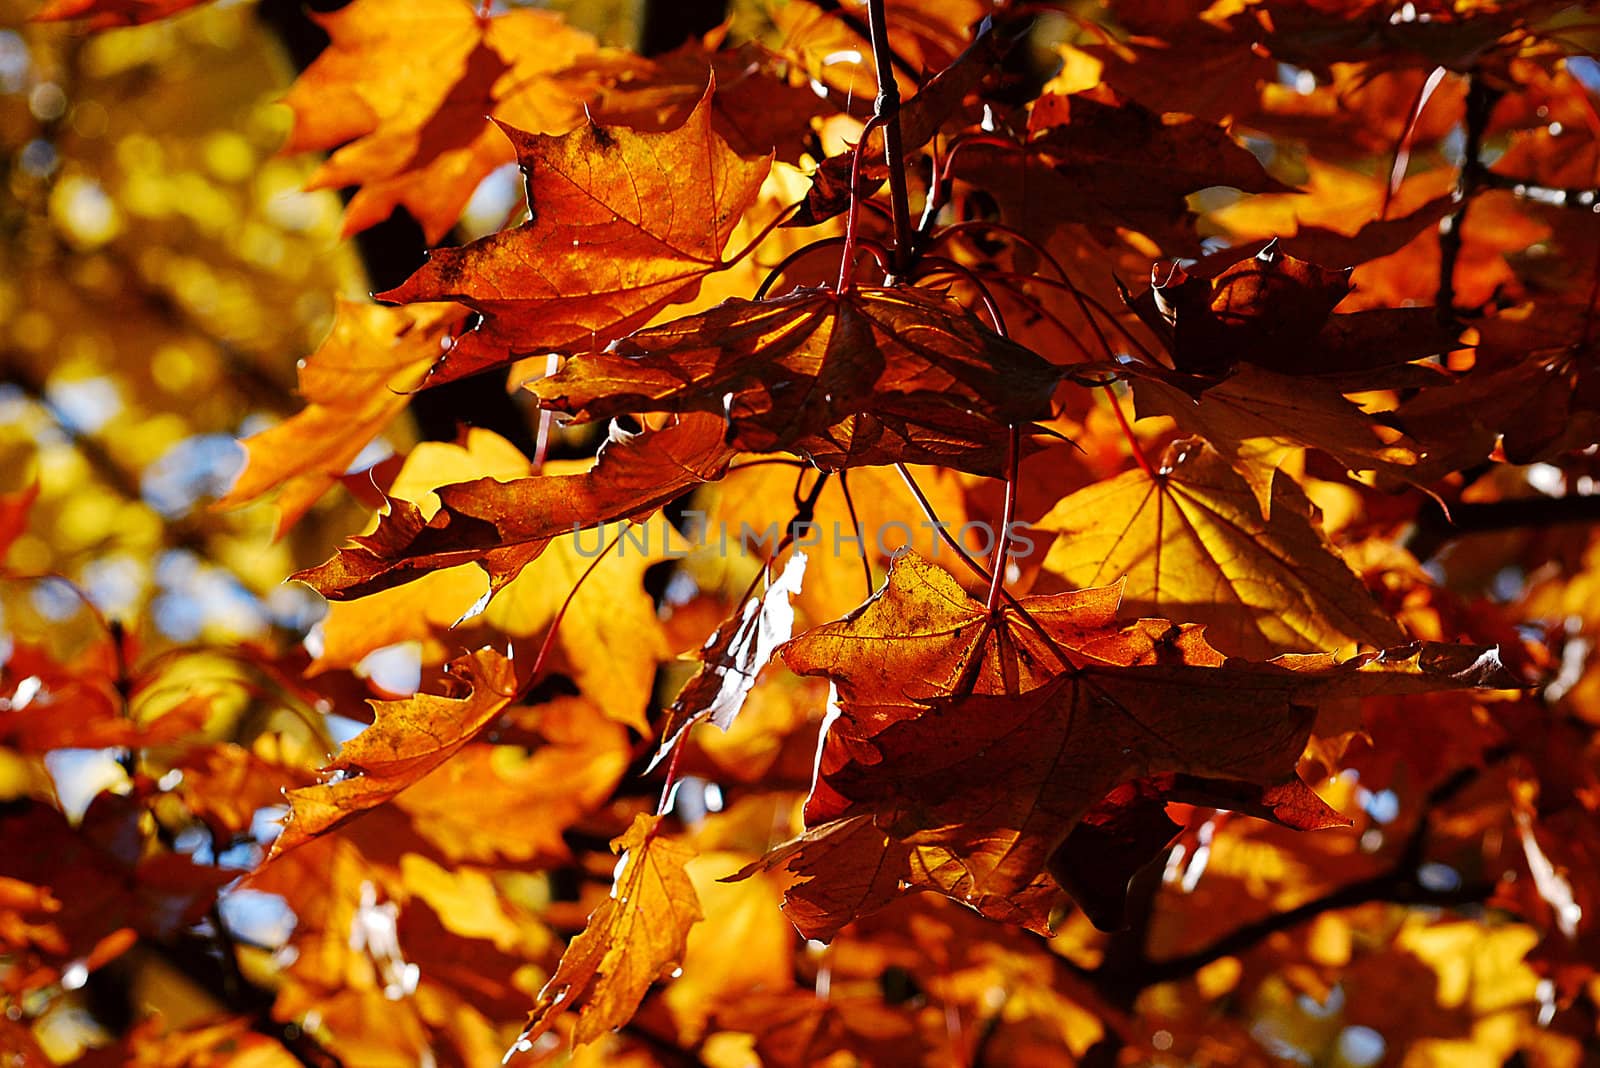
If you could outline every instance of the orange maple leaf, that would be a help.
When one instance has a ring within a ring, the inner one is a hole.
[[[301,74],[286,99],[296,118],[285,152],[337,149],[310,180],[313,188],[360,186],[345,212],[346,235],[373,226],[402,205],[419,221],[430,244],[437,241],[453,226],[479,182],[497,167],[512,160],[511,150],[489,122],[489,116],[531,131],[565,131],[582,120],[582,102],[552,75],[595,47],[593,39],[550,13],[523,9],[483,18],[466,0],[417,0],[398,6],[379,0],[357,0],[342,9],[316,18],[331,37],[331,45]]]
[[[666,306],[694,298],[704,277],[729,265],[722,252],[745,210],[755,203],[772,157],[741,158],[712,127],[712,90],[709,86],[682,126],[667,132],[651,133],[590,123],[562,136],[549,136],[502,125],[527,178],[530,221],[459,248],[439,250],[401,286],[380,295],[380,299],[402,302],[457,300],[484,314],[485,321],[456,345],[433,372],[437,384],[508,362],[513,356],[599,347],[641,325]]]
[[[342,476],[365,447],[407,407],[407,391],[415,388],[440,354],[445,339],[466,314],[464,309],[442,304],[399,309],[340,300],[333,328],[320,347],[300,365],[298,386],[308,405],[286,421],[243,440],[248,462],[232,488],[215,506],[223,508],[241,505],[277,488],[278,530],[280,537]]]
[[[374,724],[343,746],[324,771],[332,777],[324,783],[286,791],[291,810],[283,831],[272,845],[274,858],[389,800],[448,760],[499,715],[516,694],[516,677],[510,662],[492,650],[484,649],[454,661],[450,666],[471,689],[461,698],[421,694],[398,701],[373,702]]]
[[[592,469],[581,474],[532,476],[504,483],[490,477],[438,488],[441,507],[430,520],[410,501],[390,499],[390,509],[372,534],[356,537],[330,561],[294,575],[334,600],[352,599],[420,578],[438,569],[475,562],[489,574],[491,590],[501,589],[557,537],[594,524],[645,516],[694,485],[721,477],[735,453],[724,443],[723,420],[711,416],[690,415],[671,427],[630,435],[617,431],[601,450]]]
[[[572,1005],[583,1003],[575,1032],[576,1042],[588,1043],[629,1020],[652,983],[671,973],[685,956],[689,928],[703,918],[694,888],[684,866],[695,856],[689,847],[659,834],[660,816],[639,814],[626,833],[612,843],[613,851],[621,853],[611,895],[590,915],[586,929],[570,942],[556,971],[541,992],[527,1027],[507,1060],[512,1063]]]
[[[931,887],[996,917],[1011,914],[1079,822],[1117,786],[1153,776],[1178,775],[1169,785],[1203,795],[1212,807],[1244,809],[1310,828],[1342,822],[1297,779],[1296,765],[1310,734],[1319,701],[1336,696],[1516,684],[1490,648],[1413,646],[1340,664],[1329,655],[1289,656],[1264,664],[1225,658],[1204,642],[1199,629],[1149,619],[1120,630],[1107,626],[1115,590],[1033,597],[993,618],[940,570],[909,555],[897,561],[884,588],[856,614],[790,641],[782,654],[802,674],[826,674],[839,689],[839,714],[828,726],[806,815],[813,824],[870,812],[878,827],[910,848],[939,851]]]

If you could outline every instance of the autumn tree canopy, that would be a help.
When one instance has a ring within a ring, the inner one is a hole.
[[[733,3],[570,3],[0,0],[0,363],[0,1062],[35,1067],[524,1066],[1585,1065],[1600,1055],[1600,21],[1571,0],[1070,1],[738,0]]]

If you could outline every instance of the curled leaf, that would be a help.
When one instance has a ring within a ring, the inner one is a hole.
[[[451,664],[470,688],[463,697],[451,697],[421,694],[400,701],[373,701],[374,721],[370,727],[342,746],[336,758],[323,770],[330,778],[321,784],[286,791],[291,813],[272,850],[274,858],[393,798],[445,762],[499,715],[515,695],[516,681],[511,662],[492,650],[482,649]]]

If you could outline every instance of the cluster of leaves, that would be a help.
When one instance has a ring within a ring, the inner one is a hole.
[[[97,609],[88,632],[9,637],[0,682],[0,1052],[30,1064],[656,1064],[1583,1063],[1600,1049],[1600,708],[1594,479],[1600,432],[1600,35],[1581,5],[1560,2],[822,3],[752,4],[720,31],[651,58],[608,46],[547,10],[356,0],[319,20],[329,43],[289,90],[289,152],[331,151],[309,183],[347,189],[346,237],[405,211],[437,245],[506,165],[520,167],[526,200],[498,229],[448,247],[374,301],[340,300],[326,341],[298,367],[303,409],[253,436],[224,508],[270,498],[279,535],[307,527],[339,485],[378,507],[364,532],[297,576],[330,602],[308,640],[172,647]],[[483,375],[517,394],[530,449],[480,427],[366,467],[419,395]],[[39,15],[104,28],[171,16],[184,0],[53,0]],[[19,563],[38,485],[0,498],[0,557],[16,585],[36,582]],[[69,803],[64,767],[85,751],[114,757],[104,785]],[[181,999],[147,992],[156,972],[212,988]],[[380,667],[409,656],[419,683],[399,686]]]

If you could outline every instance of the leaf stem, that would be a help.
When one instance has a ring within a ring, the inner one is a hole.
[[[1158,477],[1135,435],[1129,422],[1122,410],[1120,400],[1112,386],[1108,383],[1101,387],[1105,392],[1111,403],[1111,407],[1136,462],[1145,475],[1154,481]]]
[[[986,582],[993,583],[993,576],[984,566],[972,558],[948,532],[945,524],[940,521],[930,502],[904,463],[896,463],[896,468],[930,524],[948,547],[955,551],[969,569]],[[1066,670],[1075,672],[1076,668],[1045,628],[1033,617],[1015,596],[1001,585],[999,598],[1015,610],[1023,621],[1039,636],[1046,647]]]
[[[934,245],[958,234],[976,230],[997,234],[1026,246],[1051,266],[1063,281],[1070,281],[1064,267],[1057,258],[1038,242],[1010,226],[985,220],[967,220],[943,226],[932,238]]]
[[[718,265],[722,268],[730,267],[740,262],[753,252],[770,234],[793,216],[799,208],[801,204],[792,204],[785,208],[761,228],[751,240],[738,252]]]
[[[862,530],[848,485],[845,471],[839,471],[839,482],[852,527],[852,533],[856,536],[858,547],[858,554],[864,572],[866,596],[870,598],[874,590],[871,564],[867,554]]]
[[[986,609],[992,619],[998,613],[1010,546],[1012,524],[1014,520],[1020,457],[1020,432],[1018,424],[1014,423],[1009,426],[1008,441],[1008,464],[1001,527],[996,537],[997,542],[991,567],[992,572],[986,604]]]
[[[946,544],[960,557],[970,570],[985,581],[992,581],[992,575],[966,551],[948,532],[944,523],[939,519],[928,498],[917,483],[904,462],[895,464],[896,469],[923,512],[929,523]]]
[[[995,277],[1006,282],[1019,284],[1033,282],[1052,288],[1064,290],[1071,294],[1108,355],[1112,353],[1108,340],[1098,326],[1090,309],[1097,311],[1150,363],[1159,363],[1150,350],[1124,326],[1120,319],[1095,298],[1067,279],[1059,282],[1040,276],[1024,274],[1017,272],[992,272]]]
[[[786,270],[805,257],[826,248],[848,245],[849,237],[829,237],[812,242],[788,254],[770,271],[753,296],[755,300],[764,300],[774,284]],[[855,244],[871,253],[885,275],[889,272],[889,252],[875,240],[857,237]],[[854,250],[850,248],[848,261],[841,261],[841,278],[853,270]]]
[[[983,304],[995,331],[1003,336],[1008,336],[1003,317],[991,292],[981,279],[969,267],[944,257],[933,256],[922,258],[921,263],[931,269],[916,275],[920,278],[937,273],[948,273],[963,278],[974,288]]]
[[[513,701],[523,699],[532,688],[540,673],[551,650],[559,628],[577,593],[584,583],[620,540],[628,521],[624,520],[619,525],[618,532],[604,548],[594,558],[572,586],[552,620],[529,674],[513,697]]]
[[[1432,71],[1415,97],[1407,113],[1408,117],[1396,144],[1389,180],[1386,186],[1378,217],[1380,221],[1387,219],[1393,196],[1397,192],[1405,177],[1410,157],[1413,140],[1423,112],[1429,100],[1448,72],[1446,67],[1440,65]]]
[[[852,162],[850,184],[850,202],[846,217],[846,229],[836,292],[843,294],[853,288],[853,268],[856,247],[858,243],[857,224],[858,209],[861,203],[860,171],[861,161],[866,150],[872,129],[881,123],[881,118],[875,114],[865,126],[855,148]]]
[[[884,129],[884,156],[889,175],[895,242],[893,262],[897,273],[903,272],[909,262],[912,248],[913,232],[909,211],[903,140],[899,120],[900,97],[898,85],[892,69],[893,53],[889,45],[884,0],[868,0],[868,17],[878,88],[873,117]]]

